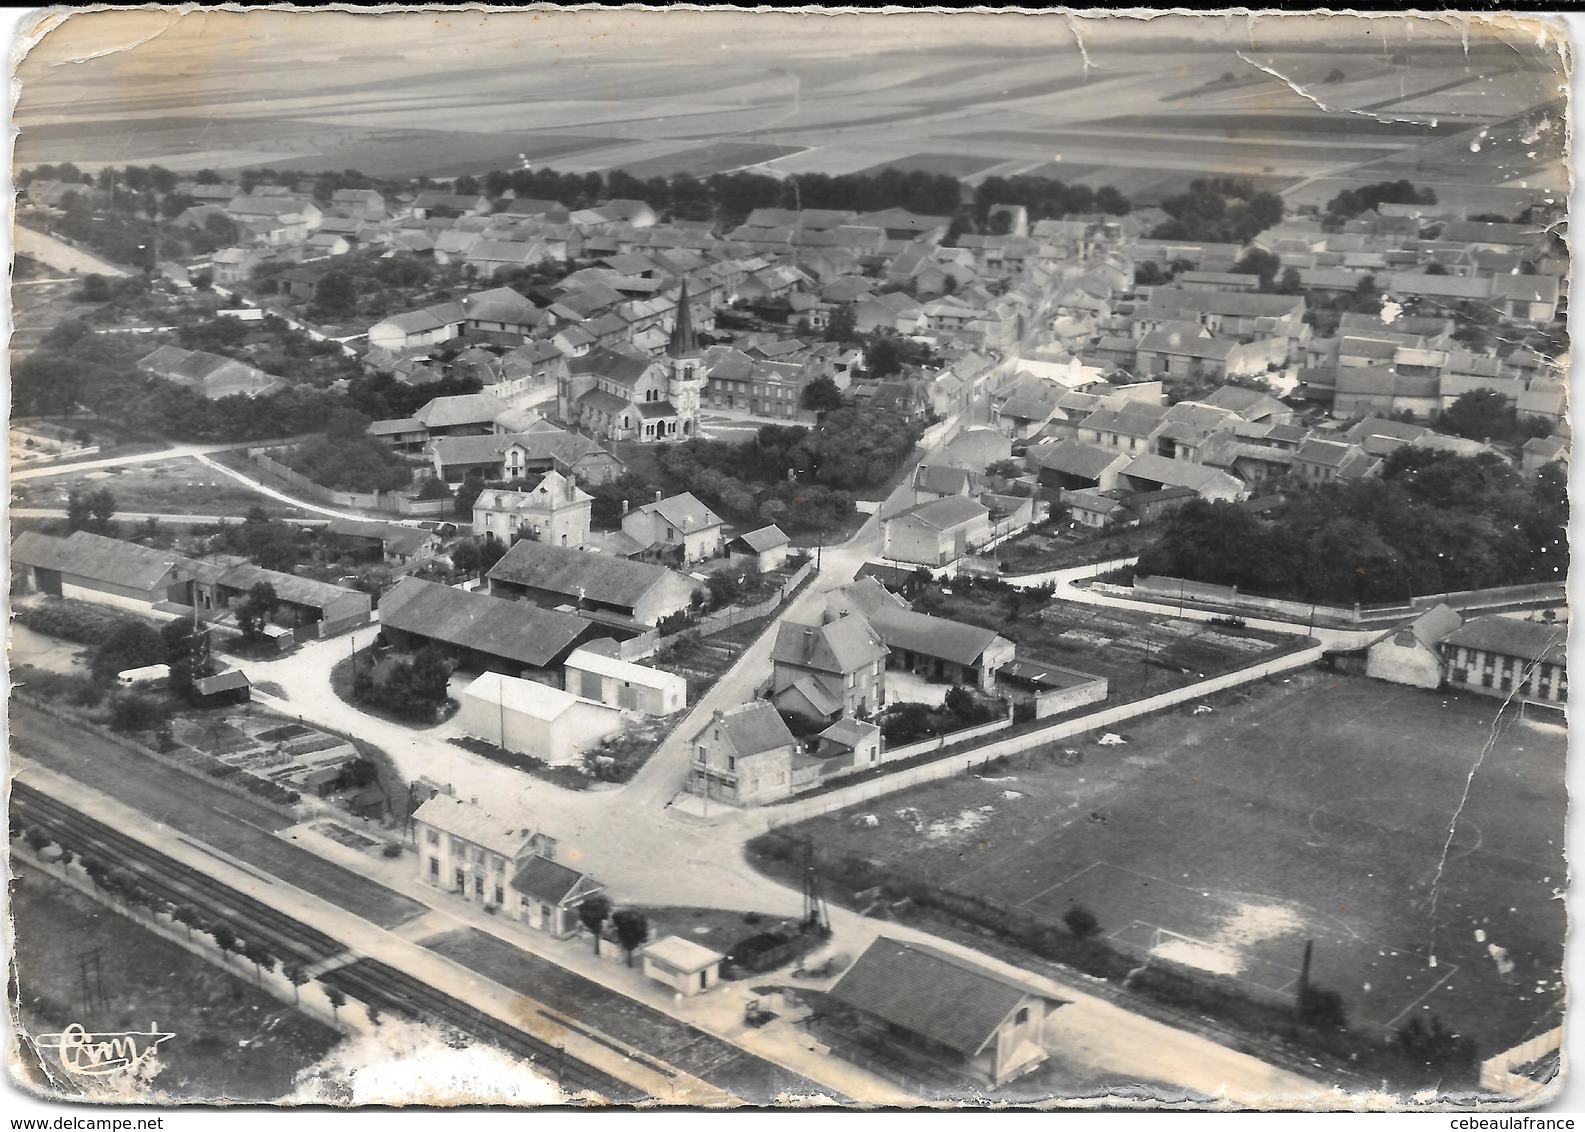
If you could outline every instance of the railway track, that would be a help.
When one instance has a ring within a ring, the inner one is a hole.
[[[65,848],[117,862],[137,875],[139,884],[161,900],[195,906],[206,918],[226,921],[244,939],[259,939],[284,963],[313,964],[348,953],[346,945],[308,925],[140,842],[23,782],[13,781],[11,799],[13,823],[45,829]],[[383,962],[361,959],[321,976],[319,982],[337,987],[383,1013],[434,1024],[498,1048],[529,1063],[540,1074],[552,1078],[571,1093],[591,1092],[605,1103],[629,1103],[650,1099],[645,1091],[571,1055],[558,1046],[520,1030]]]

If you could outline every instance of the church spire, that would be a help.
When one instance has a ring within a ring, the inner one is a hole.
[[[698,353],[697,343],[692,326],[687,281],[683,278],[673,330],[666,352],[669,357],[680,358],[691,356]]]

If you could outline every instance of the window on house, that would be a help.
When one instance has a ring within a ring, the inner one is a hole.
[[[494,902],[498,905],[504,904],[504,891],[502,886],[498,884],[494,886],[493,894]]]
[[[1029,1020],[1030,1012],[1028,1007],[1021,1007],[1017,1012],[1014,1018],[1015,1025],[1021,1025],[1026,1024]]]
[[[429,875],[431,880],[438,881],[440,867],[440,863],[438,857],[429,857]]]
[[[730,755],[727,760],[727,769],[730,771],[735,771],[737,759]]]
[[[426,831],[426,840],[429,845],[439,845],[439,835],[438,830],[430,829]]]

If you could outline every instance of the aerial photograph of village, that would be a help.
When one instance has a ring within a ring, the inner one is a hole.
[[[1558,17],[566,9],[147,9],[35,12],[14,44],[9,390],[8,1011],[10,1084],[39,1110],[204,1104],[757,1108],[1538,1109],[1563,1088],[1567,690],[1569,28]]]

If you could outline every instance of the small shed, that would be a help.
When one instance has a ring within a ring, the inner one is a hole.
[[[734,563],[752,562],[762,572],[778,569],[786,562],[790,549],[790,539],[780,528],[773,524],[740,534],[728,542],[726,548],[728,556]]]
[[[193,684],[194,698],[199,706],[208,707],[246,703],[251,700],[251,682],[241,670],[233,669],[215,675],[198,679]]]
[[[578,649],[569,656],[564,667],[565,686],[567,691],[610,707],[637,711],[650,715],[668,715],[685,707],[687,700],[687,684],[684,676],[601,654],[588,649]]]
[[[328,797],[341,787],[342,771],[340,767],[325,767],[308,773],[303,777],[302,784],[303,793],[322,798]]]
[[[673,988],[678,994],[691,995],[702,993],[719,982],[720,965],[726,957],[699,944],[672,934],[643,949],[643,969],[646,976]]]

